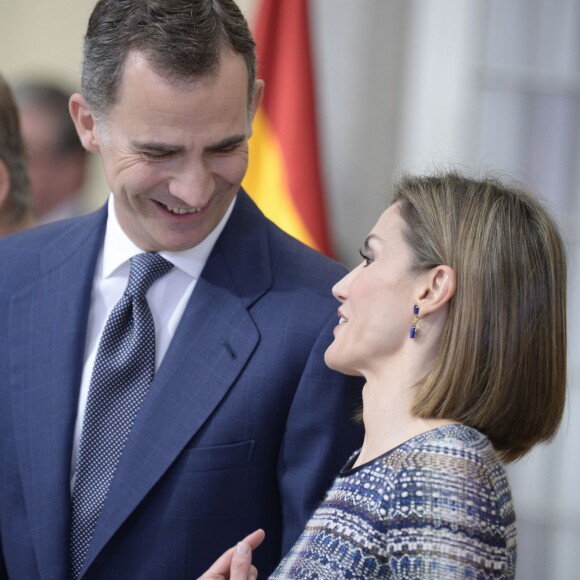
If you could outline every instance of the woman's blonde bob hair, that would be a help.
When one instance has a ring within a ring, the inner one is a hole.
[[[487,435],[504,461],[517,460],[539,442],[553,438],[560,422],[565,404],[566,361],[566,261],[564,245],[556,224],[538,201],[518,186],[505,183],[494,177],[475,179],[463,176],[454,171],[425,177],[405,176],[396,187],[392,202],[397,205],[404,224],[404,237],[412,252],[412,271],[418,272],[443,264],[452,267],[457,277],[456,293],[449,303],[448,315],[434,367],[418,386],[414,411],[419,417],[452,419],[473,427]]]

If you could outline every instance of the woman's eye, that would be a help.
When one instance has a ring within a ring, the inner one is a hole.
[[[364,267],[368,266],[373,262],[373,258],[363,250],[359,248],[359,253],[361,256],[364,262]]]

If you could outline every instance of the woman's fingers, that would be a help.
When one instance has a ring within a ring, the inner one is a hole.
[[[232,559],[230,567],[230,580],[255,580],[257,577],[257,571],[256,567],[252,565],[252,551],[258,547],[262,542],[265,535],[264,531],[260,529],[247,536],[236,546]]]
[[[252,551],[259,547],[263,541],[265,537],[265,533],[263,529],[258,529],[247,536],[241,541],[246,542],[250,547]]]
[[[236,546],[233,554],[230,566],[230,580],[247,580],[251,579],[250,573],[250,569],[252,565],[252,550],[250,544],[245,541],[241,541]]]
[[[265,532],[259,529],[247,536],[235,546],[226,551],[198,580],[251,580],[257,578],[257,571],[255,567],[251,565],[252,555],[252,550],[256,549],[262,542],[265,536]]]

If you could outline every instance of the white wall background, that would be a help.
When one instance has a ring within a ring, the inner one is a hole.
[[[575,557],[580,545],[580,464],[577,458],[580,439],[580,364],[578,356],[580,319],[578,262],[580,250],[580,0],[311,0],[324,166],[333,235],[339,256],[349,265],[356,264],[358,247],[386,204],[393,175],[403,170],[423,170],[442,164],[459,164],[466,170],[498,170],[515,176],[541,195],[560,221],[567,237],[570,256],[569,311],[569,400],[565,421],[555,442],[538,449],[510,470],[519,521],[520,539],[518,578],[522,580],[566,580],[580,577]],[[63,80],[73,87],[78,83],[82,37],[94,0],[0,0],[0,70],[11,82],[36,72]],[[91,191],[96,204],[108,193],[96,163]],[[239,3],[252,20],[258,0],[244,0]]]

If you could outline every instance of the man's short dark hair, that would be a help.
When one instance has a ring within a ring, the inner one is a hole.
[[[220,57],[224,49],[229,49],[243,57],[247,67],[249,104],[253,95],[256,73],[256,60],[255,45],[243,14],[233,0],[98,0],[90,18],[85,39],[82,79],[82,92],[96,118],[104,117],[107,111],[116,101],[126,59],[130,51],[135,50],[143,53],[152,69],[161,77],[172,82],[183,83],[202,77],[216,75],[219,69]]]

